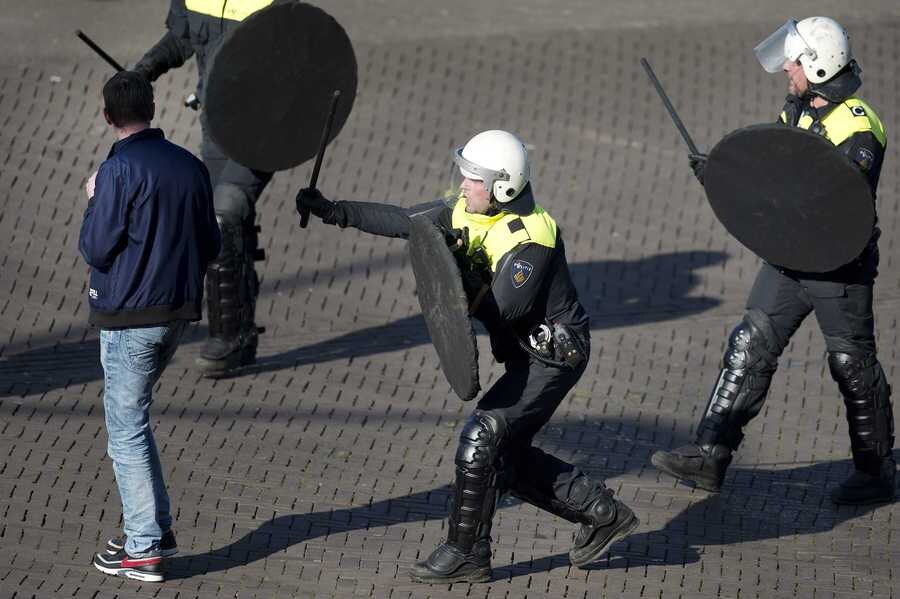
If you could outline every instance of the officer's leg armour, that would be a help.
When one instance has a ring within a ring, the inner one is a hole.
[[[894,442],[894,423],[890,398],[891,390],[881,366],[874,353],[856,355],[839,352],[828,352],[828,361],[832,377],[837,382],[845,404],[853,457],[856,472],[832,494],[832,499],[838,503],[861,504],[891,501],[894,497],[895,464],[892,453]]]
[[[783,347],[768,317],[762,311],[750,310],[731,334],[723,361],[723,366],[712,392],[703,417],[698,427],[696,443],[667,452],[659,451],[652,456],[651,462],[660,469],[679,478],[694,482],[698,487],[713,491],[719,490],[734,451],[743,439],[742,428],[759,413],[765,399]]]
[[[463,427],[456,457],[456,486],[448,520],[448,538],[424,561],[418,562],[411,570],[412,579],[419,582],[443,583],[456,581],[481,582],[489,580],[491,575],[490,558],[490,531],[497,498],[497,462],[500,447],[506,436],[506,425],[501,419],[489,412],[476,409]]]
[[[581,525],[569,554],[571,563],[580,568],[602,557],[614,542],[628,535],[639,523],[631,509],[613,497],[613,492],[605,487],[602,482],[593,480],[577,468],[571,468],[572,479],[566,491],[555,493],[539,480],[541,466],[549,459],[556,459],[535,448],[529,448],[520,462],[533,462],[533,471],[526,470],[527,464],[522,463],[517,467],[511,487],[512,494],[529,503],[567,520]],[[556,495],[567,495],[562,499]]]
[[[244,191],[235,185],[221,184],[215,188],[217,214],[222,240],[222,249],[218,257],[208,265],[206,281],[209,337],[198,364],[207,376],[223,376],[241,366],[253,363],[255,359],[258,337],[254,319],[256,301],[259,285],[253,262],[259,253],[256,247],[257,235],[252,207]]]
[[[730,336],[728,347],[723,359],[723,367],[711,394],[706,410],[697,431],[698,445],[709,447],[722,444],[735,451],[743,438],[741,430],[760,410],[766,397],[782,347],[767,316],[760,311],[749,311]]]

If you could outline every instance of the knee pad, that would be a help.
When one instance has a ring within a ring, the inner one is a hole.
[[[769,317],[759,310],[750,310],[745,315],[741,322],[733,329],[728,341],[728,346],[723,361],[725,369],[736,371],[747,371],[759,374],[774,372],[777,363],[777,359],[783,349],[783,344],[776,333]]]
[[[260,230],[259,226],[255,225],[255,208],[252,196],[246,190],[233,184],[221,183],[214,188],[214,199],[216,218],[224,237],[227,229],[234,236],[239,237],[241,244],[240,251],[246,254],[249,270],[254,270],[253,262],[265,260],[265,252],[258,247],[258,234]]]
[[[874,388],[883,377],[883,373],[875,355],[871,354],[862,354],[856,355],[843,352],[828,352],[828,362],[830,371],[833,378],[838,384],[843,395],[857,397]]]
[[[491,413],[476,409],[466,422],[461,432],[459,445],[455,461],[457,466],[469,469],[491,468],[495,466],[499,453],[499,448],[506,436],[506,424],[501,418]]]
[[[220,223],[233,223],[237,224],[242,223],[249,219],[253,213],[253,204],[250,197],[242,188],[232,184],[222,183],[215,186],[213,193],[214,206],[217,219]]]

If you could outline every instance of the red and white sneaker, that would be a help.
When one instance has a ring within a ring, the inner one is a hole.
[[[163,557],[156,552],[152,556],[140,558],[132,558],[123,549],[113,554],[104,551],[96,554],[93,560],[93,565],[99,570],[107,574],[125,577],[145,582],[164,582]]]

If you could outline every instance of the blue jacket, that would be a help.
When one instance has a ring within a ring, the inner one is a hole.
[[[180,319],[197,320],[201,317],[203,278],[208,264],[220,252],[221,238],[214,212],[213,197],[208,171],[201,161],[188,151],[166,140],[160,129],[145,129],[115,143],[99,169],[95,182],[95,195],[89,200],[81,229],[79,247],[81,254],[91,267],[89,296],[91,324],[105,328],[125,328],[160,324]]]

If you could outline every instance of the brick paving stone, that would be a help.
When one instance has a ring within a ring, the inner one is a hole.
[[[419,586],[409,582],[405,570],[443,538],[455,441],[469,408],[457,401],[443,379],[424,330],[403,243],[314,225],[301,231],[290,200],[311,172],[309,163],[276,175],[257,207],[267,261],[260,263],[260,363],[234,379],[208,382],[191,369],[206,327],[196,324],[155,390],[154,425],[174,506],[180,554],[170,561],[170,581],[153,586],[102,576],[89,565],[93,553],[121,526],[121,511],[106,450],[97,333],[86,325],[86,270],[75,248],[83,207],[82,182],[105,156],[111,140],[101,121],[99,90],[109,71],[70,34],[81,26],[129,63],[161,35],[165,1],[0,2],[9,20],[0,24],[0,237],[6,245],[0,266],[0,597],[667,597],[898,597],[898,507],[835,508],[826,495],[851,469],[843,406],[825,365],[823,340],[812,319],[803,325],[785,352],[766,404],[751,426],[719,496],[680,485],[647,465],[652,451],[689,440],[703,408],[727,336],[740,314],[759,261],[717,224],[688,168],[680,140],[637,64],[648,56],[699,144],[706,148],[736,126],[772,120],[783,96],[783,82],[756,67],[749,48],[788,16],[804,16],[810,6],[796,0],[764,0],[715,12],[700,0],[506,3],[463,0],[456,11],[435,2],[324,2],[354,38],[360,69],[359,94],[347,125],[328,151],[320,181],[324,193],[337,198],[387,200],[406,206],[434,198],[450,182],[449,150],[485,127],[510,127],[531,145],[536,192],[563,228],[574,279],[592,319],[594,351],[587,371],[537,443],[601,478],[637,511],[641,527],[584,572],[571,567],[566,556],[576,527],[517,501],[502,502],[495,525],[495,581],[486,585]],[[900,125],[900,71],[892,56],[900,14],[895,1],[871,0],[864,9],[832,0],[821,0],[816,10],[839,17],[850,29],[864,72],[863,96],[877,108],[892,140]],[[900,166],[889,149],[879,192],[882,264],[876,295],[879,353],[890,381],[898,378]],[[156,83],[158,122],[172,140],[196,151],[200,142],[197,114],[180,107],[197,76],[191,64]],[[484,335],[478,338],[484,388],[499,376]]]

